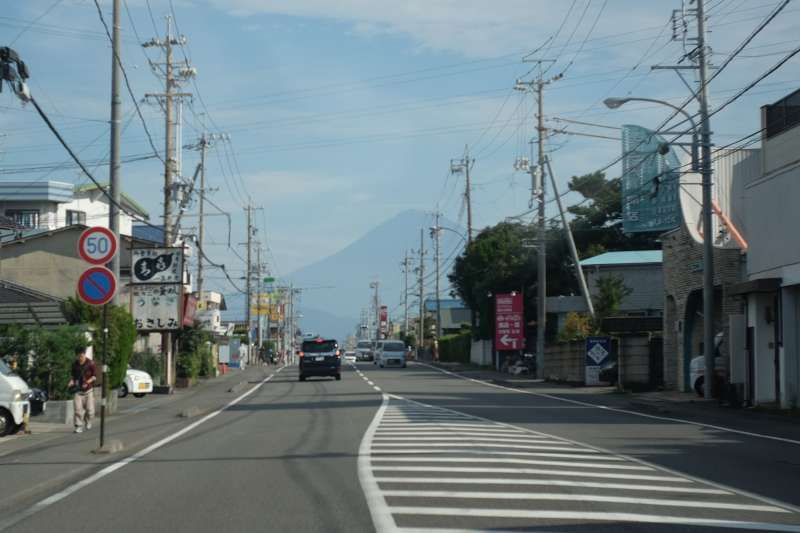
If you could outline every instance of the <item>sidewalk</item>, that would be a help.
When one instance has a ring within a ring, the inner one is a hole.
[[[457,364],[426,363],[465,377],[537,395],[547,395],[573,402],[581,402],[599,407],[664,419],[711,426],[718,426],[738,431],[774,436],[800,442],[800,417],[793,413],[762,408],[733,408],[721,405],[717,400],[706,400],[697,396],[694,392],[658,391],[634,393],[617,391],[615,387],[600,386],[596,387],[576,386],[550,382],[525,376],[515,376],[493,370]]]

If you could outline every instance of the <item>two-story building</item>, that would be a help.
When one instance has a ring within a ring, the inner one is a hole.
[[[22,228],[52,230],[76,224],[92,226],[108,226],[110,202],[98,185],[91,184],[76,186],[66,182],[49,181],[0,181],[0,214]],[[134,217],[147,220],[149,216],[146,210],[124,192],[121,196],[121,203],[124,209],[120,214],[120,234],[131,236]]]
[[[731,360],[731,382],[743,384],[745,399],[755,404],[774,403],[784,408],[797,408],[800,404],[800,247],[797,234],[800,222],[800,151],[800,89],[761,109],[762,136],[761,159],[761,174],[744,184],[743,205],[749,248],[747,252],[745,281],[734,287],[733,292],[744,300],[744,315],[739,334],[745,347]]]

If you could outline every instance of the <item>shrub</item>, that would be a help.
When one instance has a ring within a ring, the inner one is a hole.
[[[558,335],[558,342],[569,342],[584,339],[592,333],[592,322],[590,317],[588,316],[573,312],[567,314],[563,327]]]
[[[162,374],[162,362],[160,356],[148,351],[146,352],[134,352],[129,360],[129,364],[132,368],[145,371],[157,382]]]
[[[464,332],[453,335],[443,336],[439,342],[439,360],[442,362],[457,362],[466,364],[470,363],[470,356],[472,336],[470,332]]]

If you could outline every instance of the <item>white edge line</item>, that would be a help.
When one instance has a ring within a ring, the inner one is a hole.
[[[371,441],[389,402],[389,396],[382,392],[382,402],[366,431],[363,436],[359,447],[357,466],[358,476],[376,531],[381,532],[390,532],[398,530],[395,522],[371,469]]]
[[[4,522],[0,522],[0,531],[5,530],[23,520],[77,492],[87,486],[101,479],[179,438],[209,420],[217,416],[230,407],[237,404],[257,390],[269,381],[285,367],[281,367],[247,391],[215,411],[204,416],[200,419],[137,452],[118,461],[102,469],[90,476],[58,492],[47,497]]]

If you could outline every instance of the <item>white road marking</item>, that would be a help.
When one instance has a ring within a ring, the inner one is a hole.
[[[456,453],[466,455],[495,456],[539,457],[544,457],[597,460],[606,461],[619,462],[624,460],[620,458],[611,456],[604,456],[591,451],[597,455],[574,453],[532,452],[506,451],[482,450],[476,450],[468,448],[463,449],[459,449],[455,452],[448,450],[433,450],[421,448],[419,449],[377,450],[373,450],[373,455],[380,454],[445,454]]]
[[[719,502],[631,497],[607,496],[591,494],[559,493],[539,493],[463,491],[451,491],[383,490],[384,496],[393,497],[407,497],[457,499],[481,499],[524,500],[567,501],[578,501],[675,507],[725,509],[730,510],[781,513],[786,513],[790,511],[774,506]]]
[[[489,478],[481,477],[469,478],[455,477],[451,478],[433,477],[412,477],[389,476],[375,478],[378,483],[442,484],[458,484],[497,485],[512,486],[516,485],[529,486],[555,486],[589,488],[596,488],[606,490],[613,490],[660,492],[717,495],[730,495],[734,493],[720,489],[679,486],[620,483],[585,481],[563,480],[542,478],[524,479],[500,478]]]
[[[426,463],[484,463],[507,464],[518,464],[560,466],[595,469],[633,470],[640,471],[652,471],[655,469],[643,466],[632,465],[593,463],[570,461],[559,461],[512,458],[491,458],[483,457],[479,458],[471,457],[382,457],[378,458],[373,458],[373,465],[375,461],[386,462],[403,462]]]
[[[534,445],[512,444],[501,443],[497,444],[491,443],[475,443],[472,447],[483,448],[493,448],[526,449],[541,449],[541,447]],[[373,444],[373,447],[393,447],[397,448],[408,447],[416,447],[419,445],[415,443],[380,443],[378,444]],[[458,445],[457,444],[436,442],[432,443],[426,443],[425,446],[436,447],[445,447],[450,448]],[[549,441],[542,441],[542,444],[547,444]]]
[[[389,532],[396,531],[395,522],[372,472],[370,461],[371,441],[389,402],[389,396],[382,393],[382,403],[365,433],[360,443],[357,464],[358,476],[376,531],[381,532]]]
[[[25,510],[4,521],[0,520],[0,532],[5,530],[25,519],[66,498],[84,488],[92,484],[135,461],[140,459],[188,433],[209,420],[214,418],[229,408],[237,404],[249,396],[268,382],[278,373],[285,368],[285,366],[278,369],[248,390],[232,400],[219,409],[208,414],[178,431],[167,436],[137,452],[118,461],[102,469],[90,476],[58,492],[47,497]]]
[[[672,524],[754,530],[759,531],[771,531],[800,533],[800,525],[759,522],[750,522],[731,520],[673,516],[630,513],[537,510],[456,508],[428,507],[389,507],[390,512],[396,514],[445,516],[497,518],[521,518],[575,520],[623,522],[665,524]]]
[[[584,472],[530,468],[475,467],[411,466],[389,466],[380,465],[372,467],[373,471],[392,472],[421,472],[470,473],[513,474],[546,475],[566,477],[582,477],[612,479],[621,479],[651,481],[659,481],[679,483],[691,483],[691,481],[683,478],[668,476],[633,474],[624,474],[600,472]]]
[[[395,442],[399,441],[428,442],[438,442],[443,441],[457,444],[461,442],[520,443],[545,444],[556,443],[557,441],[532,437],[524,438],[492,437],[461,437],[452,436],[430,437],[407,437],[391,436],[385,437],[383,436],[374,438],[374,442]]]
[[[372,387],[374,388],[373,389],[378,392],[381,392],[381,388],[376,385]]]
[[[712,424],[708,424],[680,418],[653,415],[630,410],[589,403],[548,394],[504,386],[468,377],[423,363],[416,362],[416,364],[462,379],[490,387],[536,396],[587,407],[632,415],[657,420],[682,423],[726,432],[788,443],[800,446],[800,440],[796,440],[778,436],[756,433]]]
[[[400,453],[404,454],[419,453],[471,453],[476,451],[488,454],[495,453],[500,453],[495,450],[491,450],[483,448],[476,450],[476,446],[460,444],[461,445],[453,445],[449,448],[443,449],[420,448],[416,449],[412,448],[391,448],[393,449],[386,448],[374,449],[372,453]],[[541,445],[543,446],[530,446],[523,449],[528,449],[552,452],[552,451],[559,452],[577,451],[591,453],[591,450],[581,450],[575,447]],[[525,455],[535,452],[513,451],[506,452],[515,455]]]

